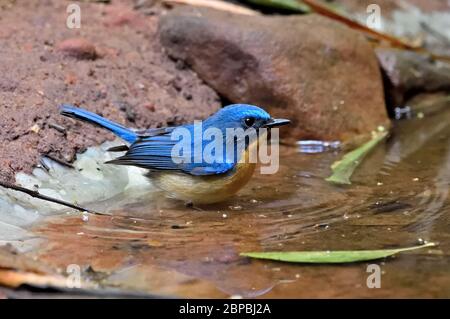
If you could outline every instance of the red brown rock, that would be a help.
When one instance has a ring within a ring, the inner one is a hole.
[[[268,16],[244,16],[203,8],[179,7],[160,19],[160,39],[171,56],[184,61],[204,80],[226,98],[235,103],[250,103],[264,107],[275,116],[289,118],[293,123],[286,132],[291,139],[351,140],[374,130],[380,125],[389,125],[384,101],[382,81],[376,57],[371,47],[362,35],[341,24],[316,15],[280,17]]]

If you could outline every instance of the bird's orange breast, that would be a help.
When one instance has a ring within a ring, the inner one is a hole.
[[[239,191],[249,181],[253,174],[256,164],[252,163],[239,163],[233,170],[225,174],[204,176],[196,176],[180,173],[171,173],[163,172],[159,173],[155,180],[157,186],[166,192],[168,196],[197,204],[208,204],[222,201],[230,197]]]
[[[217,175],[196,176],[183,173],[159,172],[154,180],[156,185],[167,193],[169,197],[175,198],[196,204],[209,204],[223,201],[238,192],[242,187],[246,185],[253,175],[257,163],[250,163],[250,152],[255,151],[257,142],[253,142],[244,153],[242,163],[236,164],[235,168],[229,172]]]

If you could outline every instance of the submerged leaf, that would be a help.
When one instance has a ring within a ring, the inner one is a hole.
[[[381,141],[388,135],[388,132],[384,131],[376,134],[372,139],[356,149],[344,155],[342,159],[333,163],[333,165],[331,166],[333,173],[330,177],[326,178],[327,181],[338,184],[351,184],[350,179],[354,171],[368,153]]]
[[[307,13],[311,11],[309,7],[301,1],[293,0],[245,0],[246,2],[258,5],[274,8],[294,11],[299,12]]]
[[[347,263],[374,260],[387,257],[402,252],[436,246],[436,243],[428,243],[423,245],[404,248],[392,249],[370,250],[338,251],[302,251],[280,252],[252,252],[242,253],[239,255],[253,258],[274,260],[278,261],[302,263]]]

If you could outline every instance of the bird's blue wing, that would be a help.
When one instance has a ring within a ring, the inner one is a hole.
[[[108,162],[109,163],[120,165],[129,165],[141,167],[146,169],[159,170],[178,170],[193,175],[213,175],[225,173],[234,168],[235,164],[227,162],[218,162],[208,163],[204,161],[196,162],[191,154],[180,156],[172,155],[172,150],[179,141],[172,139],[171,135],[172,129],[167,128],[165,129],[157,129],[144,132],[139,132],[140,139],[131,145],[127,153],[123,156]],[[193,150],[193,144],[191,146]]]

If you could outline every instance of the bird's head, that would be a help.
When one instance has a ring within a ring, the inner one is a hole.
[[[290,123],[290,121],[285,119],[274,119],[264,110],[254,105],[242,104],[233,104],[235,105],[230,105],[223,108],[205,121],[205,127],[216,127],[220,129],[233,128],[242,128],[244,131],[250,129],[258,130],[261,128],[270,128],[285,125]]]

